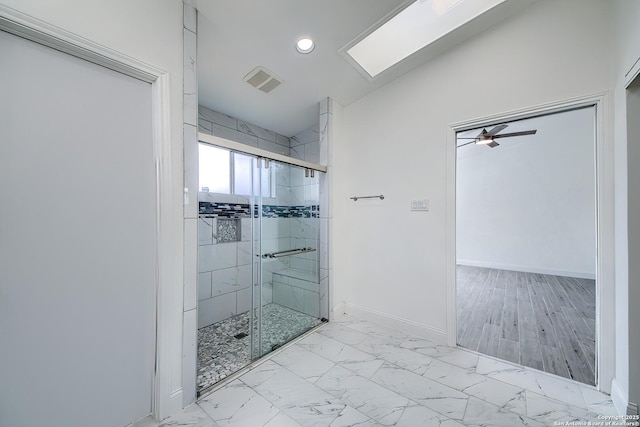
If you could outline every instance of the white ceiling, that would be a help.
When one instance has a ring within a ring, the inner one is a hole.
[[[318,101],[330,96],[340,104],[346,106],[447,49],[515,13],[533,0],[509,0],[482,17],[445,37],[383,73],[371,81],[364,77],[338,51],[382,19],[409,1],[405,0],[197,0],[195,3],[199,13],[198,28],[198,63],[199,103],[214,110],[239,118],[290,137],[318,123]],[[272,71],[285,81],[268,95],[242,81],[244,76],[257,66],[262,66]],[[317,44],[313,53],[302,55],[295,50],[295,43],[301,36],[311,36]]]

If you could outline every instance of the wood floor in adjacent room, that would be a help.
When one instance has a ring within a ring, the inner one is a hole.
[[[458,265],[457,270],[457,308],[458,344],[465,348],[592,385],[595,385],[595,280],[465,266]]]

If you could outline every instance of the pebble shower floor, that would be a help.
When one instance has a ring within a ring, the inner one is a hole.
[[[198,330],[198,362],[197,391],[200,393],[235,372],[246,366],[251,362],[250,353],[251,337],[249,328],[250,320],[250,312],[246,312]],[[262,307],[262,353],[266,354],[277,346],[284,344],[322,322],[321,320],[277,304],[271,303]]]

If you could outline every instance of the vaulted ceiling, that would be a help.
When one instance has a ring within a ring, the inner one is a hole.
[[[217,111],[240,118],[288,136],[292,136],[316,123],[318,116],[318,101],[329,96],[344,106],[348,105],[435,56],[512,15],[535,0],[509,0],[383,73],[371,81],[354,68],[338,51],[381,20],[410,3],[404,0],[198,0],[195,3],[199,13],[198,26],[198,63],[199,103]],[[243,81],[244,77],[257,66],[265,67],[283,79],[284,83],[269,93],[264,93]],[[312,37],[317,45],[312,53],[303,55],[295,50],[295,41],[304,36]]]

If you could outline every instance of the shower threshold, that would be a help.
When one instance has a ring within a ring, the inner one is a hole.
[[[199,395],[219,382],[250,364],[252,360],[250,356],[251,339],[250,328],[250,313],[246,312],[229,318],[198,330],[197,392]],[[312,328],[322,323],[322,320],[274,303],[270,303],[262,307],[262,354],[266,354],[302,334]]]

